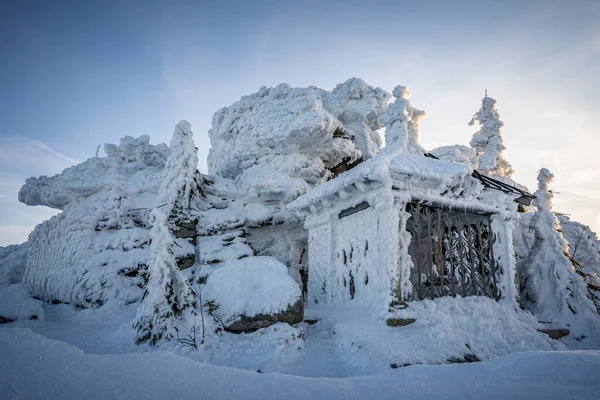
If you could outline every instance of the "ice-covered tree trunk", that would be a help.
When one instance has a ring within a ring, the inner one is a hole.
[[[587,296],[587,290],[582,278],[577,274],[568,255],[568,246],[558,228],[558,221],[552,210],[552,202],[553,194],[548,188],[548,183],[552,181],[553,177],[549,170],[542,168],[538,176],[538,189],[535,193],[534,205],[538,208],[532,218],[530,228],[534,231],[535,241],[527,259],[523,261],[520,270],[522,288],[521,293],[521,298],[525,307],[531,310],[537,317],[546,321],[554,321],[559,320],[564,316],[571,316],[577,314],[587,315],[595,312],[594,305]]]
[[[482,101],[482,105],[479,111],[475,113],[469,124],[471,126],[477,122],[480,126],[480,130],[476,132],[470,142],[470,146],[476,150],[478,157],[478,170],[489,175],[509,178],[513,175],[514,171],[511,165],[504,159],[503,154],[505,147],[503,142],[502,131],[503,124],[496,109],[496,100],[486,95]]]
[[[189,208],[192,197],[199,192],[195,177],[198,159],[192,136],[191,125],[186,121],[181,121],[175,128],[171,146],[171,153],[168,159],[160,185],[159,196],[155,208],[151,211],[152,236],[151,248],[152,252],[151,264],[148,270],[148,281],[145,295],[134,322],[134,327],[138,332],[136,343],[147,342],[153,346],[161,340],[168,340],[174,337],[185,327],[189,327],[196,314],[196,297],[190,284],[179,270],[173,251],[174,237],[170,229],[170,216],[178,218]]]
[[[414,154],[424,154],[425,150],[420,143],[420,134],[419,130],[420,120],[427,114],[423,111],[415,108],[410,104],[410,94],[406,87],[399,85],[393,90],[393,95],[396,99],[378,119],[386,128],[385,139],[386,137],[386,152],[408,152]]]

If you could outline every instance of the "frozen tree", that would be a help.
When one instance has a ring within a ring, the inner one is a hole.
[[[600,242],[597,237],[596,233],[591,230],[588,226],[575,221],[571,221],[568,216],[559,214],[558,216],[561,230],[565,238],[569,244],[569,254],[575,265],[576,270],[583,278],[588,288],[589,293],[598,311],[600,311]]]
[[[503,143],[502,130],[503,124],[496,109],[496,100],[487,96],[487,90],[486,95],[482,101],[482,105],[479,111],[475,113],[468,125],[473,126],[476,122],[480,125],[480,129],[474,135],[470,142],[470,146],[474,148],[478,155],[478,170],[483,173],[495,176],[510,178],[514,172],[512,166],[504,159],[503,154],[505,147]]]
[[[552,210],[553,192],[547,187],[554,177],[548,169],[542,168],[538,176],[538,189],[535,193],[534,205],[537,209],[531,220],[530,228],[534,231],[534,244],[527,258],[521,263],[520,274],[522,289],[521,293],[524,305],[540,318],[550,322],[567,315],[595,313],[594,305],[587,296],[586,286],[582,278],[577,274],[569,257],[567,243],[559,231],[558,221]]]
[[[420,120],[427,114],[423,111],[415,108],[410,104],[410,94],[406,87],[399,85],[393,90],[393,95],[396,99],[378,119],[386,128],[386,148],[393,152],[406,152],[423,155],[426,152],[420,143],[420,134],[419,130]]]
[[[147,342],[153,346],[161,340],[172,339],[196,317],[196,297],[188,281],[179,270],[173,251],[174,237],[170,229],[169,217],[173,215],[179,217],[183,210],[189,210],[192,197],[199,189],[196,181],[197,151],[194,145],[190,123],[182,120],[175,128],[171,146],[171,153],[167,161],[160,186],[158,202],[150,214],[150,218],[152,226],[151,261],[148,272],[147,289],[134,322],[134,327],[138,333],[136,343]]]

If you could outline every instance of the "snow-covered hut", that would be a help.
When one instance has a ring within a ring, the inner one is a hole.
[[[518,295],[515,279],[515,264],[512,246],[512,232],[514,223],[518,218],[515,200],[521,197],[523,192],[477,173],[469,165],[441,160],[428,156],[418,142],[418,121],[425,114],[408,103],[408,93],[404,87],[397,87],[394,93],[396,100],[379,120],[386,126],[386,147],[377,155],[354,168],[315,188],[290,204],[288,208],[304,217],[308,236],[308,303],[343,303],[353,300],[382,303],[385,307],[411,300],[419,300],[450,295],[476,295],[514,302]]]

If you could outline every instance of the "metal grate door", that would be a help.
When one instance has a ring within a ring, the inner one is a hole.
[[[410,279],[413,286],[413,291],[410,300],[432,299],[437,297],[458,295],[463,296],[486,296],[497,300],[502,296],[498,286],[501,272],[493,253],[493,244],[496,239],[490,228],[490,216],[430,206],[412,202],[408,204],[406,210],[412,215],[407,222],[407,230],[411,233],[412,237],[408,250],[413,262]]]

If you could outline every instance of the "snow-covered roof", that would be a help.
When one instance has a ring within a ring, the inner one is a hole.
[[[436,159],[429,158],[424,156],[408,154],[402,154],[390,159],[389,163],[391,172],[393,177],[398,174],[415,176],[423,179],[440,181],[459,180],[472,173],[472,169],[467,165]]]
[[[337,177],[316,187],[308,193],[299,197],[287,206],[290,210],[296,211],[313,206],[320,202],[325,205],[333,200],[334,195],[344,199],[357,190],[361,192],[398,181],[408,182],[412,186],[416,188],[422,187],[427,189],[436,188],[444,189],[448,187],[461,185],[464,178],[472,173],[472,169],[467,165],[440,160],[412,154],[404,153],[389,155],[384,149],[379,155],[362,163],[356,167],[341,174]]]

